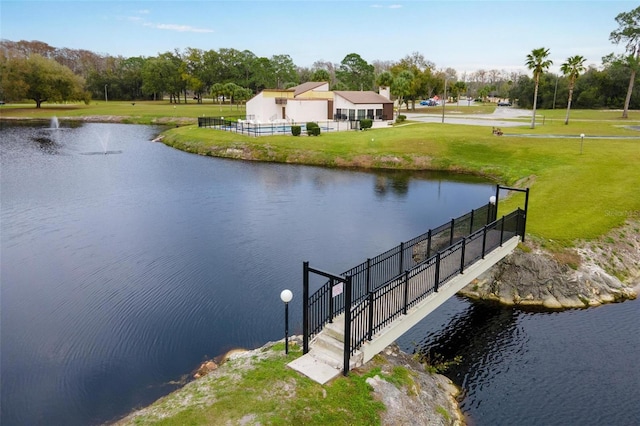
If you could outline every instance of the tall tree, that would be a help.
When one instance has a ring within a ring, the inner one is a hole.
[[[398,100],[398,113],[399,113],[405,97],[411,93],[411,86],[414,76],[410,71],[404,70],[399,73],[393,80],[390,90],[393,95],[397,96]]]
[[[615,19],[619,26],[617,30],[612,31],[610,35],[610,40],[616,44],[622,42],[626,43],[626,50],[629,55],[628,61],[631,69],[631,73],[623,110],[622,118],[628,118],[628,112],[630,100],[634,85],[636,74],[640,60],[640,6],[629,12],[624,12],[617,15]]]
[[[531,127],[533,130],[535,127],[535,117],[536,113],[537,99],[540,75],[550,67],[553,62],[547,59],[549,55],[549,49],[541,48],[533,49],[531,53],[527,55],[527,59],[525,63],[528,68],[533,71],[534,81],[535,86],[534,93]]]
[[[374,81],[374,67],[368,63],[356,53],[352,53],[345,56],[336,72],[336,76],[341,83],[343,83],[347,90],[372,90]]]
[[[88,92],[84,92],[84,79],[76,75],[67,67],[51,59],[45,58],[38,54],[32,54],[27,58],[19,58],[9,59],[2,65],[2,93],[18,100],[26,98],[34,100],[37,108],[41,108],[41,104],[45,102],[59,102],[71,100],[80,100],[89,101]]]
[[[330,82],[331,78],[329,71],[325,69],[317,69],[312,73],[310,82],[311,81],[316,82]]]
[[[298,78],[295,66],[292,59],[289,55],[273,55],[270,59],[271,65],[276,78],[276,84],[278,89],[285,88],[288,83],[292,83],[297,84]]]
[[[562,64],[560,69],[564,76],[569,78],[569,90],[567,110],[566,114],[565,125],[567,125],[569,121],[569,117],[575,83],[578,76],[586,70],[584,63],[586,60],[585,58],[579,55],[574,56],[570,57]]]
[[[456,98],[457,104],[459,107],[459,102],[460,94],[465,92],[467,90],[467,86],[465,82],[463,81],[456,81],[452,88],[453,90],[453,94]]]

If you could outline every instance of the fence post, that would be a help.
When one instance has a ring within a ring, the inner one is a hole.
[[[473,233],[473,229],[474,215],[474,209],[472,209],[471,212],[470,223],[469,234]]]
[[[492,222],[497,220],[497,216],[499,203],[499,196],[501,187],[498,183],[496,186],[496,190],[495,199],[496,197],[495,204],[495,209],[493,213],[493,215]]]
[[[352,283],[352,278],[350,274],[345,280],[345,305],[344,309],[345,315],[344,344],[344,358],[343,375],[347,376],[349,371],[349,367],[351,347],[351,323]]]
[[[406,315],[407,313],[408,294],[409,270],[405,270],[404,277],[404,292],[403,299],[404,297],[403,306],[403,314]]]
[[[428,236],[426,256],[425,260],[429,258],[430,256],[431,247],[432,243],[432,231],[430,228],[428,231]]]
[[[466,241],[466,237],[463,237],[462,240],[461,255],[460,270],[460,274],[463,274],[464,272],[464,266]]]
[[[370,292],[370,269],[371,259],[369,258],[367,258],[366,280],[366,292]]]
[[[304,260],[303,265],[303,353],[305,354],[309,352],[309,305],[308,301],[309,295],[309,270],[308,272],[309,262]]]
[[[332,276],[330,279],[329,301],[329,323],[333,323],[334,310],[333,293],[333,287],[335,284],[334,278]]]
[[[440,267],[441,253],[439,250],[436,255],[436,266],[435,277],[435,281],[434,292],[438,292],[440,273]]]
[[[504,228],[505,216],[502,216],[501,222],[500,239],[500,245],[498,246],[502,247],[503,243]]]
[[[482,252],[482,259],[484,259],[485,258],[486,244],[487,226],[489,225],[485,225],[483,228],[483,233]]]
[[[454,230],[455,222],[455,218],[453,218],[451,219],[450,228],[450,239],[449,246],[453,244]]]
[[[522,228],[522,237],[521,241],[524,242],[525,240],[526,229],[526,225],[528,213],[529,190],[529,188],[526,188],[525,195],[524,217],[524,222]]]
[[[400,246],[400,255],[399,266],[399,270],[398,275],[402,273],[403,269],[403,265],[404,249],[404,242],[401,242],[399,248]]]
[[[374,304],[373,306],[374,296],[373,298],[374,293],[369,291],[368,295],[369,309],[369,313],[368,315],[369,319],[368,336],[368,340],[370,341],[372,340],[373,328],[373,320],[374,316],[373,314]]]

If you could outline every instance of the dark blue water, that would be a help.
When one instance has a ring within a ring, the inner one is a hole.
[[[433,362],[452,361],[457,356],[459,361],[445,372],[462,390],[461,408],[469,425],[617,425],[640,425],[640,369],[637,364],[640,351],[640,299],[588,309],[549,313],[521,311],[488,304],[471,303],[457,296],[451,299],[403,336],[397,343],[407,352],[425,355]]]
[[[439,174],[371,173],[223,160],[184,153],[151,141],[160,129],[146,126],[106,124],[88,124],[52,130],[47,123],[38,128],[4,124],[0,131],[1,167],[1,335],[1,419],[3,425],[88,425],[113,420],[174,390],[177,382],[204,360],[238,347],[253,348],[283,337],[283,305],[278,296],[285,287],[295,291],[291,307],[292,333],[300,333],[302,262],[337,273],[487,202],[495,187],[473,178]]]

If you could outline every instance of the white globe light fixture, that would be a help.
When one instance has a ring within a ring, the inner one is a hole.
[[[286,289],[280,293],[280,299],[284,302],[285,306],[285,354],[288,354],[288,303],[293,299],[293,294],[290,290]]]
[[[293,298],[293,294],[290,290],[286,289],[282,291],[280,295],[281,300],[285,303],[289,303],[292,299]]]

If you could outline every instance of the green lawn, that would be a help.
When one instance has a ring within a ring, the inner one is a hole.
[[[520,127],[502,129],[506,135],[501,137],[493,136],[490,127],[433,123],[417,123],[359,132],[325,133],[318,137],[267,136],[256,138],[189,125],[171,129],[165,133],[165,143],[184,150],[201,154],[284,162],[348,167],[446,170],[483,175],[505,185],[527,185],[531,187],[530,211],[528,231],[537,236],[570,245],[577,239],[591,239],[604,234],[627,219],[640,217],[640,132],[627,127],[640,125],[640,111],[630,111],[629,119],[623,120],[619,111],[572,110],[569,125],[564,125],[565,110],[538,110],[545,118],[543,126],[539,119],[537,129],[530,129],[526,117]],[[1,106],[1,117],[33,118],[68,117],[125,116],[126,122],[149,123],[182,119],[193,120],[199,116],[244,117],[244,110],[235,106],[193,103],[174,105],[165,101],[151,102],[116,102],[92,101],[91,105],[46,105],[38,110],[31,104]],[[505,208],[511,208],[522,200],[513,198],[502,203]],[[472,115],[496,107],[482,106],[470,111]],[[525,137],[530,134],[551,136],[543,138]],[[625,136],[633,139],[613,139],[606,136]],[[580,133],[588,136],[581,142]],[[447,108],[457,108],[453,103]]]
[[[192,118],[194,123],[197,117],[206,116],[245,117],[245,111],[244,106],[214,104],[210,99],[202,104],[198,104],[193,99],[186,104],[171,104],[167,101],[137,101],[133,102],[113,101],[91,101],[90,106],[83,103],[65,104],[42,104],[42,108],[36,109],[34,103],[3,105],[0,109],[0,117],[29,118],[37,118],[48,119],[53,116],[77,118],[97,116],[109,116],[128,117],[124,122],[143,123],[152,123],[158,120],[169,121],[179,118]]]
[[[502,184],[514,185],[527,179],[531,192],[528,231],[542,238],[557,240],[564,245],[571,245],[574,240],[594,238],[623,223],[626,218],[640,215],[640,132],[620,127],[615,119],[584,123],[555,124],[531,130],[526,127],[507,130],[514,133],[567,134],[571,137],[534,138],[515,136],[494,137],[488,127],[425,123],[359,132],[326,133],[318,137],[271,136],[255,138],[191,126],[172,129],[167,132],[167,143],[189,151],[207,155],[228,155],[223,152],[229,148],[252,151],[254,158],[268,161],[299,162],[329,166],[350,166],[447,170],[484,175]],[[585,139],[582,146],[578,133],[588,134],[634,136],[634,139]],[[504,202],[504,207],[512,207],[523,199]]]

